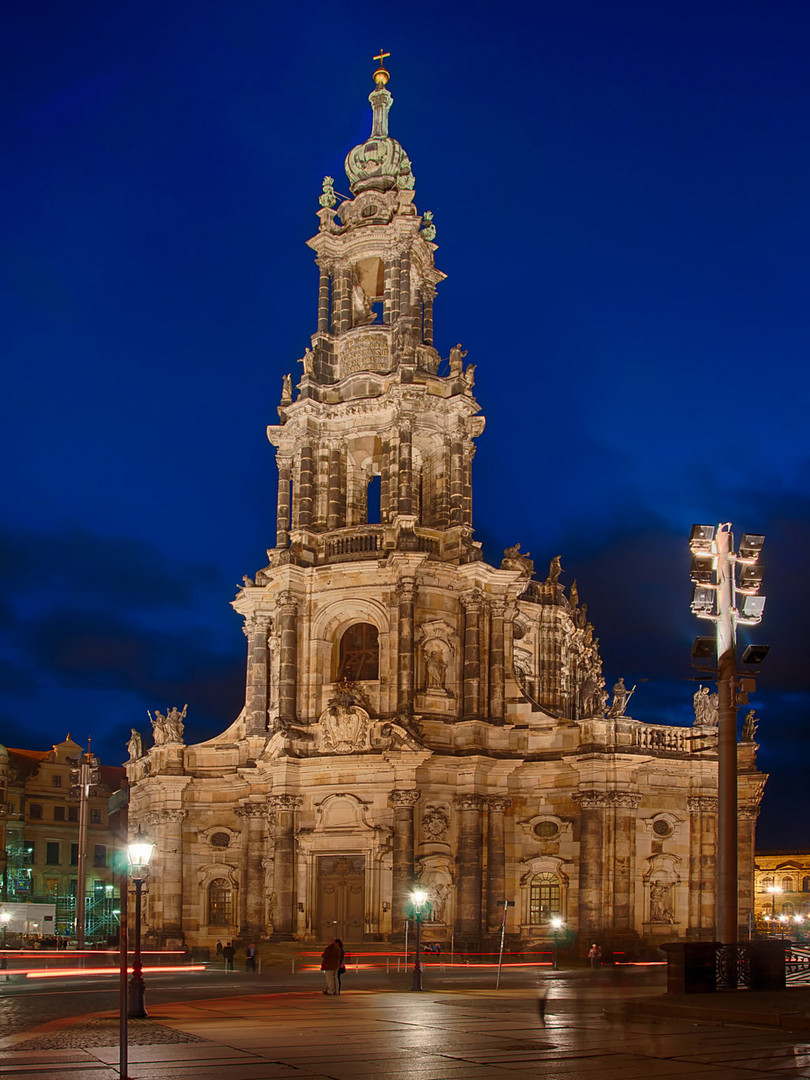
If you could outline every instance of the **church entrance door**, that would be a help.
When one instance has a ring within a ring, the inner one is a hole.
[[[324,941],[336,936],[345,942],[362,941],[364,926],[365,858],[361,855],[340,855],[336,856],[320,856],[318,862],[318,890],[317,921],[319,938]]]

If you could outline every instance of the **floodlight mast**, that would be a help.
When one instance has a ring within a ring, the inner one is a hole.
[[[758,534],[744,534],[738,555],[733,550],[731,522],[714,527],[694,525],[690,540],[693,561],[692,580],[698,584],[692,604],[693,613],[715,623],[718,697],[718,800],[716,883],[716,937],[723,945],[736,945],[738,938],[738,811],[737,706],[747,698],[738,694],[736,647],[736,625],[757,625],[761,620],[765,597],[757,597],[753,605],[747,600],[758,592],[762,580],[758,560],[765,537]],[[716,582],[712,586],[705,580],[710,558]],[[699,639],[693,649],[693,658],[703,655],[702,648],[696,649]],[[737,608],[737,594],[744,596],[742,611]],[[736,564],[741,566],[741,583],[736,582]],[[741,689],[748,690],[751,680],[742,680]],[[712,589],[716,591],[716,603],[709,603]]]
[[[717,640],[718,690],[718,840],[716,916],[716,930],[719,942],[727,945],[736,944],[738,939],[738,905],[737,708],[736,681],[736,638],[734,620],[734,568],[732,560],[730,525],[720,525],[716,534],[718,595],[716,631]]]

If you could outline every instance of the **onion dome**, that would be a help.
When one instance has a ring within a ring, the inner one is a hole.
[[[376,88],[369,96],[373,115],[372,131],[367,141],[353,148],[346,157],[345,168],[352,193],[356,195],[366,190],[387,191],[398,189],[413,190],[414,180],[410,160],[399,142],[388,136],[388,114],[394,99],[386,87],[390,75],[379,63],[381,67],[374,72]]]

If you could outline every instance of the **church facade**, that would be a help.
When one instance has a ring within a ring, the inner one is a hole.
[[[267,429],[278,465],[277,536],[266,566],[245,581],[232,605],[243,619],[247,646],[245,707],[228,729],[205,744],[184,745],[182,722],[155,721],[155,745],[144,751],[139,738],[130,742],[131,828],[141,824],[158,843],[148,894],[146,925],[153,941],[199,947],[233,939],[385,941],[402,934],[410,890],[420,885],[430,896],[426,938],[476,949],[496,941],[506,907],[506,934],[515,946],[549,940],[554,920],[580,941],[616,945],[714,937],[714,867],[717,807],[716,729],[648,724],[628,716],[629,696],[620,680],[608,701],[596,637],[574,584],[565,589],[557,556],[543,578],[516,544],[496,567],[485,562],[472,527],[472,459],[485,423],[474,395],[474,368],[460,344],[444,359],[433,343],[433,305],[443,274],[435,267],[435,225],[416,208],[412,163],[387,128],[392,100],[383,68],[375,73],[371,136],[346,156],[351,197],[339,200],[330,177],[323,182],[317,234],[309,241],[319,269],[317,324],[296,385],[285,376],[277,421]],[[740,918],[752,905],[754,826],[763,785],[752,742],[740,744]]]

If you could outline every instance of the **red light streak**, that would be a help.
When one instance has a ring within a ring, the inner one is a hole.
[[[32,969],[9,969],[9,974],[25,974],[26,978],[35,979],[73,977],[108,975],[120,975],[120,969],[112,967],[98,967],[96,968],[57,968],[44,970]],[[143,973],[195,972],[207,970],[205,964],[197,965],[167,965],[143,966]],[[132,968],[128,967],[128,973],[132,973]]]

